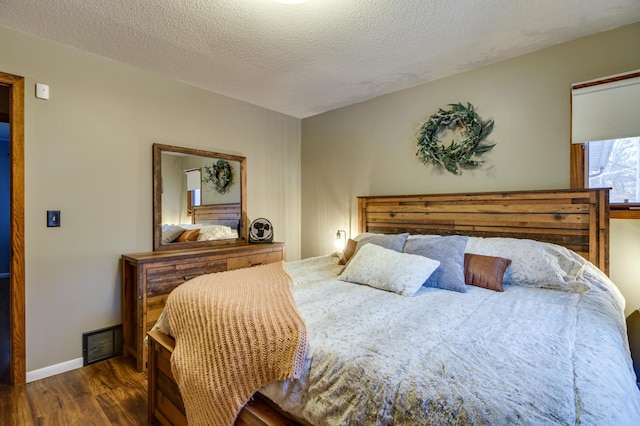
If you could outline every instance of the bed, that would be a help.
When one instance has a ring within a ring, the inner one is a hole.
[[[293,294],[298,309],[307,326],[308,344],[301,377],[274,382],[262,387],[236,419],[238,424],[640,424],[640,397],[629,354],[624,317],[624,300],[608,276],[608,190],[558,190],[359,198],[359,235],[349,259],[325,256],[285,264],[294,281]],[[175,345],[170,328],[152,330],[149,363],[149,417],[166,424],[186,424],[183,401],[172,375],[170,357]],[[476,260],[502,259],[478,275],[467,277]],[[456,287],[460,275],[476,284]],[[424,285],[424,271],[431,268]]]
[[[229,240],[238,238],[238,226],[241,216],[241,207],[240,203],[228,203],[226,204],[220,204],[196,206],[192,207],[192,223],[188,224],[163,224],[161,228],[161,238],[162,244],[177,242],[212,241],[219,240]]]

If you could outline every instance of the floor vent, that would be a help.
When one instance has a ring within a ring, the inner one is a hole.
[[[122,324],[118,325],[83,333],[83,365],[85,366],[123,354],[122,353]]]

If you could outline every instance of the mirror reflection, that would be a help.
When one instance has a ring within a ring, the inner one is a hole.
[[[188,248],[232,243],[245,241],[243,222],[246,210],[244,194],[246,170],[246,159],[242,157],[172,146],[154,144],[154,250],[162,250]]]

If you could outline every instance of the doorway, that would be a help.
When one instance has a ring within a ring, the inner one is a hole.
[[[10,378],[10,278],[10,181],[10,163],[9,140],[10,130],[9,123],[0,121],[0,384],[10,384]],[[0,86],[0,97],[8,103],[8,88]]]
[[[8,296],[3,303],[0,299],[0,316],[8,316],[8,338],[0,333],[0,339],[5,339],[0,345],[0,350],[9,347],[8,358],[0,372],[0,380],[5,384],[18,385],[26,383],[25,303],[25,270],[24,247],[24,77],[0,72],[0,123],[5,123],[8,128],[8,162],[3,164],[8,164],[8,181],[9,219],[7,224],[0,223],[0,226],[9,226],[9,248],[8,271],[0,271],[0,273],[7,274],[8,286],[5,290]],[[0,354],[0,359],[7,359],[6,355]]]

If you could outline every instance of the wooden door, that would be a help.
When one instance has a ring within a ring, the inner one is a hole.
[[[26,383],[25,292],[24,226],[24,81],[23,77],[0,72],[0,85],[7,88],[9,97],[8,110],[8,118],[10,125],[10,215],[10,227],[11,251],[9,289],[10,329],[10,351],[9,382],[12,386]]]

